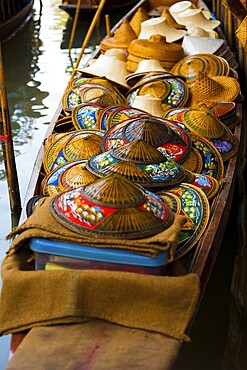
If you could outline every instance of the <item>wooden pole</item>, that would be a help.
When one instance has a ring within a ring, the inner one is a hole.
[[[71,79],[73,78],[79,65],[85,49],[88,43],[97,22],[100,16],[102,10],[104,6],[106,0],[101,0],[93,19],[91,24],[84,39],[79,56],[78,57],[75,65],[71,75]]]
[[[106,34],[109,39],[111,37],[110,28],[111,30],[110,23],[110,19],[109,14],[106,14],[105,16],[106,30]]]
[[[17,173],[16,168],[12,137],[11,123],[10,118],[7,98],[7,94],[5,84],[4,70],[3,63],[1,47],[1,42],[0,45],[0,97],[2,117],[2,124],[3,122],[2,130],[0,138],[1,138],[3,153],[4,160],[9,193],[11,213],[12,212],[20,216],[21,210],[21,204],[19,188]]]
[[[75,33],[78,21],[80,9],[81,4],[81,0],[78,0],[77,3],[75,16],[73,22],[72,31],[70,36],[69,45],[69,54],[71,50],[73,44],[74,38]]]

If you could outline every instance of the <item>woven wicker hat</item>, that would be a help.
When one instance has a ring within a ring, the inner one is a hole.
[[[211,20],[206,17],[201,9],[188,9],[183,12],[179,14],[178,13],[177,19],[178,23],[185,24],[187,28],[199,27],[207,29],[214,29],[220,25],[220,21],[218,20]]]
[[[159,34],[165,36],[167,42],[174,42],[179,40],[185,36],[186,32],[187,31],[177,29],[170,26],[165,17],[158,17],[157,18],[153,18],[145,21],[141,23],[141,31],[138,37],[138,39],[149,39],[151,35]]]
[[[127,70],[130,72],[135,72],[137,68],[140,61],[144,59],[154,59],[159,60],[163,68],[167,69],[171,69],[176,62],[184,57],[184,53],[183,49],[180,44],[166,42],[166,38],[161,35],[151,35],[149,40],[141,39],[137,39],[132,41],[130,45],[128,50],[127,63]],[[130,61],[135,63],[134,67],[131,68]]]
[[[138,37],[137,36],[134,31],[130,25],[130,22],[129,22],[126,17],[121,24],[116,30],[113,37],[107,37],[102,40],[100,46],[101,44],[101,52],[104,54],[106,50],[114,48],[123,49],[127,50],[132,40],[136,39]]]
[[[149,19],[149,16],[145,8],[141,6],[140,6],[135,13],[130,21],[130,25],[134,31],[137,36],[139,36],[141,29],[141,23]]]
[[[240,92],[240,85],[238,81],[234,78],[227,76],[216,76],[210,77],[203,73],[199,71],[196,79],[194,84],[190,90],[191,96],[191,105],[200,102],[231,102],[235,100],[239,96]]]
[[[148,188],[167,187],[182,182],[185,176],[185,173],[181,166],[166,155],[162,153],[157,149],[142,140],[136,139],[124,145],[90,158],[86,165],[89,171],[100,177],[110,173],[117,173],[128,178],[130,180],[143,186]]]
[[[59,194],[52,198],[50,205],[50,211],[55,218],[66,227],[80,234],[88,235],[96,238],[98,237],[110,239],[133,239],[153,235],[162,231],[169,227],[173,223],[174,215],[165,202],[155,195],[121,176],[117,174],[112,174],[80,188]]]
[[[247,50],[247,14],[240,24],[237,29],[235,33],[240,42],[246,52]]]

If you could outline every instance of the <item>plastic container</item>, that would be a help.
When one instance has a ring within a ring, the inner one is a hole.
[[[69,243],[52,241],[52,240],[40,238],[32,238],[30,242],[30,247],[35,255],[35,266],[36,270],[55,269],[65,268],[85,270],[84,269],[106,270],[131,272],[147,274],[160,275],[164,272],[164,267],[168,258],[169,251],[162,252],[154,258],[141,255],[136,253],[118,249],[108,248],[99,248]]]

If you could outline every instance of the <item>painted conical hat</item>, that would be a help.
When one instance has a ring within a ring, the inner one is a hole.
[[[96,180],[96,177],[86,170],[85,167],[86,160],[78,160],[80,161],[67,162],[57,167],[44,177],[41,184],[41,193],[45,196],[52,196],[62,192],[66,190],[70,190],[76,187],[75,180],[71,180],[71,176],[67,177],[66,182],[61,180],[64,173],[68,171],[69,175],[71,169],[73,174],[73,169],[75,166],[77,174],[81,177],[78,181],[78,175],[76,180],[79,187],[80,186],[85,185],[92,182]],[[84,169],[84,172],[82,173],[81,169]]]
[[[221,122],[213,113],[207,106],[203,109],[190,109],[185,112],[183,118],[183,122],[192,132],[207,138],[217,138],[224,134],[225,128]]]
[[[157,193],[162,199],[167,200],[167,194],[174,195],[179,198],[181,203],[180,214],[187,216],[187,223],[183,227],[180,233],[179,241],[174,257],[174,261],[180,258],[190,251],[201,237],[207,226],[209,220],[210,214],[210,207],[208,199],[206,195],[202,190],[195,186],[191,184],[186,183],[182,183],[168,190],[160,191]]]
[[[190,88],[192,87],[197,79],[199,71],[203,73],[208,76],[220,76],[224,74],[225,69],[225,65],[221,58],[214,54],[204,53],[200,53],[198,54],[188,55],[179,61],[172,67],[171,72],[176,75],[183,77],[186,81]]]
[[[101,151],[101,143],[102,139],[101,136],[94,133],[88,133],[80,132],[82,133],[76,135],[68,140],[65,144],[63,148],[63,152],[65,157],[68,161],[72,161],[82,159],[87,159],[94,155],[99,154]]]
[[[63,136],[59,138],[51,145],[47,149],[44,154],[43,159],[43,163],[44,169],[47,174],[51,172],[55,168],[60,165],[64,163],[78,159],[87,159],[93,152],[96,153],[96,151],[101,152],[101,142],[104,132],[99,130],[89,129],[91,130],[83,130],[70,132]],[[91,140],[95,143],[97,142],[95,148],[90,149],[89,143]],[[94,138],[98,135],[98,139]],[[84,154],[87,156],[83,158]],[[74,139],[71,142],[70,139]],[[89,142],[86,141],[89,139]]]
[[[153,235],[162,231],[172,225],[174,217],[173,214],[164,202],[160,198],[127,180],[123,176],[116,174],[111,174],[86,186],[60,194],[52,198],[50,205],[50,211],[57,220],[67,228],[75,231],[80,234],[110,239],[133,239]],[[148,206],[152,203],[152,209]]]
[[[137,36],[139,36],[141,29],[141,23],[149,19],[149,16],[145,8],[141,6],[140,6],[135,13],[130,21],[130,25],[134,31]]]
[[[150,94],[157,98],[161,99],[161,105],[164,112],[171,107],[175,108],[176,107],[186,105],[189,98],[189,90],[188,86],[185,81],[181,78],[173,75],[160,72],[150,72],[140,79],[133,87],[129,89],[128,94],[126,100],[128,105],[133,105],[134,102],[137,95],[145,95]]]
[[[185,176],[185,173],[181,166],[168,157],[163,154],[157,149],[153,147],[141,140],[135,140],[131,142],[112,150],[93,157],[89,159],[86,165],[89,171],[100,177],[104,176],[105,174],[112,173],[119,171],[127,177],[128,179],[136,182],[147,188],[160,187],[166,187],[181,182]],[[134,165],[129,166],[121,162],[132,162]],[[136,165],[136,177],[134,170]]]
[[[113,126],[106,132],[102,141],[102,151],[108,151],[117,147],[122,146],[127,143],[136,140],[143,140],[153,147],[156,147],[162,153],[170,157],[174,162],[182,163],[186,160],[190,153],[191,149],[191,145],[190,136],[182,129],[172,123],[171,121],[150,116],[148,117],[139,117],[134,119],[130,119],[119,123]]]
[[[72,119],[74,127],[78,130],[85,129],[97,129],[98,127],[98,119],[100,114],[103,110],[103,108],[101,105],[92,103],[83,103],[73,109],[72,114]]]
[[[191,184],[203,190],[206,195],[208,199],[212,199],[217,193],[219,189],[219,182],[213,177],[209,175],[203,174],[194,173],[190,171],[186,170],[186,176],[184,182],[187,183]]]
[[[201,105],[198,109],[190,109],[184,113],[183,119],[183,123],[190,129],[190,131],[209,139],[212,144],[218,149],[224,161],[229,159],[236,155],[238,148],[238,141],[234,135],[229,128],[220,121],[212,111],[212,110],[205,105]]]
[[[79,187],[84,186],[93,182],[98,178],[86,169],[85,164],[86,161],[84,161],[80,163],[75,163],[64,170],[59,177],[58,181],[60,190],[62,191],[66,191],[74,189]]]

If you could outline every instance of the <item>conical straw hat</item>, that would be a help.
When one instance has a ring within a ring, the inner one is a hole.
[[[185,24],[187,28],[199,27],[209,29],[213,29],[219,26],[221,21],[217,20],[210,20],[206,18],[202,10],[200,9],[188,9],[183,12],[177,15],[177,21],[182,24]]]
[[[119,171],[129,179],[139,184],[148,188],[159,187],[167,187],[181,182],[185,177],[184,169],[178,163],[174,161],[168,156],[164,154],[144,141],[138,139],[113,149],[112,150],[90,158],[86,165],[89,171],[100,177],[104,176],[106,174],[113,173]],[[137,167],[137,175],[135,179],[135,167],[132,165],[130,166],[121,163],[123,162],[131,162]],[[144,171],[143,175],[140,174]]]
[[[141,23],[141,31],[138,37],[138,39],[148,39],[153,35],[158,34],[166,37],[166,41],[169,43],[174,42],[181,39],[186,34],[186,30],[179,30],[170,26],[167,21],[166,18],[162,17],[156,17],[158,18],[153,18],[148,20]]]
[[[240,93],[240,85],[238,81],[234,78],[227,76],[215,76],[211,77],[207,76],[202,72],[199,71],[197,78],[194,85],[190,90],[191,96],[191,105],[200,102],[208,101],[209,102],[232,102],[237,98]]]
[[[104,52],[109,49],[113,48],[128,49],[129,45],[130,45],[131,41],[137,38],[136,34],[130,25],[130,22],[129,22],[126,17],[121,24],[116,30],[113,37],[109,37],[104,38],[101,42],[101,48],[103,52]]]
[[[130,22],[130,26],[131,26],[137,36],[139,36],[141,29],[141,23],[149,19],[149,16],[145,8],[141,6],[140,6],[135,13]]]
[[[225,127],[217,117],[213,113],[209,108],[205,107],[205,109],[201,110],[191,108],[185,112],[183,118],[183,122],[189,130],[197,134],[207,138],[217,138],[223,135],[225,131]]]
[[[96,238],[98,237],[110,239],[130,239],[139,238],[156,234],[168,228],[173,222],[174,216],[166,204],[158,197],[120,175],[115,173],[107,176],[83,187],[65,192],[57,195],[51,200],[50,207],[51,214],[62,224],[67,228],[83,235],[88,235]],[[152,212],[147,205],[150,204],[157,208],[156,212]]]

